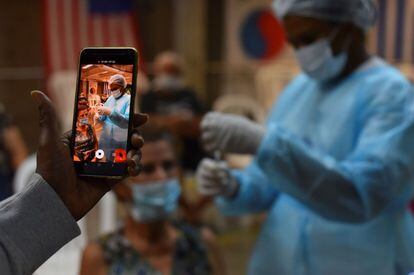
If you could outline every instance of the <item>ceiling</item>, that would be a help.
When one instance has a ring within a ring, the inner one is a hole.
[[[132,71],[133,65],[84,65],[82,68],[82,75],[81,80],[86,81],[108,82],[109,79],[112,75],[119,74],[123,75],[125,77],[128,84],[132,84]]]

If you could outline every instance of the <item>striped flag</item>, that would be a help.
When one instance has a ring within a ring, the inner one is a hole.
[[[414,0],[378,0],[378,21],[373,31],[369,35],[368,44],[371,52],[375,53],[391,62],[412,63],[414,62]]]
[[[138,34],[137,25],[133,13],[133,5],[132,0],[43,0],[44,22],[43,23],[46,74],[50,75],[58,71],[75,70],[77,65],[79,53],[82,48],[89,46],[128,46],[138,48]]]

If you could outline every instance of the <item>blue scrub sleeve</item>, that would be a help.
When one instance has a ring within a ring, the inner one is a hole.
[[[124,129],[128,128],[129,120],[129,101],[127,105],[122,109],[125,110],[125,114],[124,112],[123,114],[119,112],[114,108],[109,116],[109,117],[114,124],[121,128],[125,128]]]
[[[365,222],[373,218],[398,198],[406,202],[412,197],[412,188],[409,184],[413,179],[414,155],[414,120],[411,112],[407,112],[407,107],[413,102],[410,87],[404,90],[399,87],[392,86],[387,91],[383,91],[365,103],[363,107],[361,125],[355,148],[344,160],[338,160],[305,142],[276,123],[270,124],[258,152],[258,162],[260,167],[278,190],[291,195],[321,215],[332,220],[347,222]]]
[[[278,196],[278,193],[275,187],[270,184],[267,178],[260,169],[254,160],[251,165],[244,170],[233,170],[232,173],[239,185],[238,191],[234,198],[230,198],[220,197],[216,198],[216,204],[220,210],[224,215],[233,216],[242,215],[252,213],[260,213],[269,210]]]

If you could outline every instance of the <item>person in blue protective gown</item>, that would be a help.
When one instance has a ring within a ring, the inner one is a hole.
[[[273,5],[284,26],[288,40],[293,47],[303,72],[288,85],[271,111],[265,127],[238,116],[218,113],[208,113],[202,121],[203,141],[207,150],[256,155],[253,161],[245,170],[229,170],[225,162],[208,159],[203,160],[197,170],[198,189],[202,194],[216,196],[216,204],[225,215],[237,215],[264,212],[268,214],[252,254],[248,272],[253,275],[282,274],[333,274],[337,275],[406,274],[414,270],[414,220],[406,206],[413,196],[414,178],[414,137],[413,92],[409,81],[398,71],[384,61],[367,53],[364,44],[365,31],[375,22],[375,6],[372,0],[276,0]]]
[[[124,76],[120,74],[115,74],[109,80],[109,86],[111,94],[105,103],[101,106],[97,108],[99,122],[100,120],[103,125],[101,134],[99,138],[99,149],[103,149],[107,160],[112,161],[114,160],[114,154],[115,150],[120,149],[126,150],[127,142],[127,134],[129,121],[130,103],[131,96],[126,93],[127,82]]]

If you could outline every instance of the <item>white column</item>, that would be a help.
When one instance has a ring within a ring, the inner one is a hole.
[[[190,86],[195,88],[198,94],[202,97],[205,92],[206,55],[206,33],[207,29],[206,22],[207,9],[206,0],[178,0],[174,2],[174,47],[177,52],[182,55],[186,63],[185,74],[187,78],[187,82]]]

